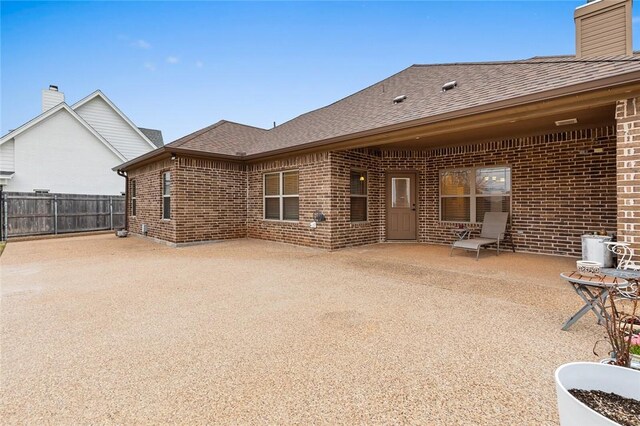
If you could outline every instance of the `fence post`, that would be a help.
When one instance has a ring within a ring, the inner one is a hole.
[[[113,222],[113,209],[112,198],[110,195],[109,200],[110,218],[110,229],[112,230],[114,229]]]
[[[56,234],[57,236],[58,230],[58,210],[57,195],[54,195],[54,199],[53,197],[54,203],[54,234]]]
[[[8,211],[7,206],[6,196],[0,187],[0,241],[6,241],[7,239],[8,226],[7,215]]]

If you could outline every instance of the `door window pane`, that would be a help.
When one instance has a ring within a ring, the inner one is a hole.
[[[441,195],[466,195],[470,194],[470,170],[454,170],[452,171],[444,171],[441,175]]]
[[[470,222],[470,197],[451,197],[447,198],[442,198],[442,203],[441,220],[445,221],[466,222]]]
[[[280,220],[280,198],[265,198],[265,218],[269,219]]]
[[[283,220],[299,220],[299,197],[283,197]]]
[[[411,203],[410,194],[410,178],[392,178],[392,208],[409,208]]]

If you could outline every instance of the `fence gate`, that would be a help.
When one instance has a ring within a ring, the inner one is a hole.
[[[119,229],[124,227],[124,212],[125,200],[123,196],[34,193],[15,193],[3,192],[0,216],[2,220],[2,238],[24,236],[70,233],[102,230]]]

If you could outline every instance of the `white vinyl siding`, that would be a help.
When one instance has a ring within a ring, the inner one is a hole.
[[[153,149],[129,124],[100,97],[96,97],[74,110],[99,133],[117,150],[128,160],[132,159],[148,152]]]
[[[60,110],[48,118],[16,136],[14,149],[15,169],[15,174],[3,189],[8,192],[30,192],[37,188],[48,189],[53,193],[91,194],[104,195],[119,195],[125,188],[125,180],[110,169],[122,163],[121,159],[115,154],[66,110]],[[5,142],[1,147],[11,142]]]
[[[6,142],[0,146],[0,171],[15,171],[15,145],[14,140],[9,140],[11,141]]]

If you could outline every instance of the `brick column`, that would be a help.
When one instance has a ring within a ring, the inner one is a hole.
[[[616,164],[617,178],[617,229],[618,241],[631,243],[635,251],[635,260],[640,259],[640,98],[633,98],[618,101],[616,106],[617,142]]]

